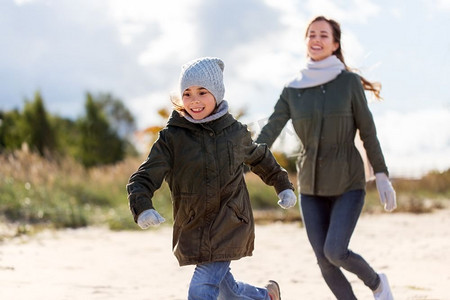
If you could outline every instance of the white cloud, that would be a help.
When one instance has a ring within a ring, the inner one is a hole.
[[[163,120],[158,116],[157,111],[162,108],[166,108],[170,110],[172,106],[169,97],[169,93],[163,90],[164,91],[157,91],[153,92],[128,100],[128,108],[133,112],[136,119],[138,123],[137,126],[139,129],[143,129],[152,126],[164,124],[164,120]]]
[[[298,37],[303,38],[304,32],[308,21],[305,17],[305,13],[306,13],[296,0],[287,0],[283,1],[273,0],[264,0],[267,5],[280,12],[280,22],[289,28],[293,28],[298,36]]]
[[[357,36],[355,36],[350,30],[345,30],[342,34],[341,39],[342,49],[343,49],[346,62],[347,65],[360,69],[361,69],[364,64],[364,61],[368,54],[364,48],[361,44]]]
[[[450,12],[450,0],[435,0],[436,4],[438,10],[442,9],[445,10],[449,10]]]
[[[404,14],[402,10],[403,9],[401,9],[397,7],[391,7],[393,8],[389,8],[389,11],[392,16],[397,19],[401,19],[402,18]]]
[[[233,75],[237,75],[236,79],[258,87],[270,85],[280,88],[287,79],[293,76],[296,71],[300,69],[300,61],[292,55],[278,51],[272,51],[263,40],[261,43],[255,43],[247,47],[243,47],[235,50],[229,60],[235,62],[235,64],[230,66],[234,71]],[[270,36],[265,39],[270,43]],[[258,53],[255,53],[254,49],[259,49]]]
[[[14,0],[14,3],[19,6],[25,5],[33,2],[37,0]]]
[[[200,1],[184,0],[184,1],[170,0],[153,2],[145,0],[115,0],[108,3],[109,7],[108,12],[116,25],[120,34],[120,38],[123,44],[132,47],[139,47],[140,49],[136,60],[143,66],[150,66],[154,64],[164,64],[187,59],[193,55],[197,49],[193,47],[196,37],[195,26],[195,22],[192,18]]]
[[[344,1],[344,4],[331,0],[309,0],[307,6],[311,12],[315,15],[324,15],[340,21],[341,22],[348,22],[367,23],[370,17],[377,15],[381,10],[380,6],[377,5],[374,1],[368,0],[352,0]]]
[[[421,175],[430,168],[442,171],[450,168],[450,128],[449,124],[450,116],[450,110],[434,110],[431,109],[404,113],[396,111],[391,111],[377,117],[376,121],[379,139],[383,149],[387,163],[392,173],[403,176],[417,176]]]

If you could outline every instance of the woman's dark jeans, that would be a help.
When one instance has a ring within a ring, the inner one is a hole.
[[[379,283],[379,276],[362,257],[348,249],[349,242],[363,207],[365,194],[365,190],[354,190],[345,193],[339,196],[328,197],[314,196],[301,194],[301,210],[308,237],[317,259],[322,274],[327,284],[338,300],[346,300],[357,299],[354,294],[350,284],[339,267],[357,275],[364,283],[368,287],[375,290]]]

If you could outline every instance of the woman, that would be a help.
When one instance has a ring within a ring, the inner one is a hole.
[[[297,164],[301,211],[307,234],[325,281],[337,299],[356,299],[349,282],[344,275],[341,268],[356,274],[373,292],[375,299],[393,299],[387,279],[384,274],[377,274],[362,257],[348,249],[349,242],[363,207],[365,194],[365,178],[363,161],[355,145],[354,140],[358,129],[369,160],[375,173],[377,186],[382,204],[387,211],[392,211],[396,206],[395,192],[388,178],[388,171],[376,133],[375,125],[367,104],[364,89],[373,92],[376,97],[380,98],[380,85],[370,82],[353,72],[346,66],[342,52],[340,40],[341,33],[340,26],[336,21],[320,16],[311,21],[306,32],[306,39],[308,59],[306,67],[291,81],[285,86],[271,116],[256,141],[271,146],[290,118],[301,145]]]

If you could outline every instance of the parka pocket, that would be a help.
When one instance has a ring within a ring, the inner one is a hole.
[[[249,223],[249,218],[246,214],[246,213],[245,209],[239,209],[235,203],[231,202],[226,205],[234,212],[234,214],[235,216],[239,222],[247,224]]]
[[[198,202],[199,196],[194,194],[180,194],[173,196],[174,206],[174,216],[173,235],[172,246],[178,259],[182,260],[187,257],[194,257],[199,255],[200,242],[201,236],[201,225],[199,222],[199,217],[202,213],[201,208],[201,203]]]
[[[176,194],[172,194],[173,207],[174,219],[174,225],[182,227],[187,222],[200,213],[202,204],[199,200],[201,195],[189,193],[178,193]]]
[[[180,262],[183,262],[199,256],[200,250],[201,233],[200,228],[196,222],[196,214],[193,209],[189,214],[184,220],[180,220],[180,222],[178,225],[174,225],[173,230],[173,236],[172,245],[174,253],[177,258]]]

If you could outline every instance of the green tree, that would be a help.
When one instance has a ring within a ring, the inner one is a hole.
[[[96,97],[95,101],[103,112],[109,123],[111,127],[120,137],[125,138],[129,136],[133,132],[136,130],[135,121],[134,117],[131,113],[125,106],[121,100],[108,93],[101,93]]]
[[[56,143],[54,131],[50,124],[44,104],[43,100],[39,91],[35,92],[34,101],[26,101],[24,109],[23,116],[25,127],[25,142],[27,142],[31,149],[35,149],[42,155],[43,155],[56,149]]]
[[[124,158],[125,150],[125,144],[124,140],[120,138],[116,131],[112,128],[100,102],[96,101],[90,93],[87,93],[85,106],[86,116],[78,121],[81,135],[79,158],[85,167],[90,167],[98,165],[103,165],[113,163],[121,160]]]
[[[62,118],[58,116],[53,116],[50,118],[50,122],[55,130],[55,138],[57,142],[57,147],[56,151],[63,156],[77,157],[78,153],[80,152],[81,134],[79,129],[78,122],[71,119],[66,118]]]
[[[25,125],[23,121],[22,114],[18,110],[14,110],[8,112],[0,111],[0,150],[11,150],[20,148],[25,138],[25,131],[24,129]]]
[[[94,99],[100,108],[105,115],[111,128],[122,140],[124,147],[125,155],[135,156],[139,154],[132,142],[131,138],[136,131],[135,119],[131,112],[125,106],[121,99],[115,97],[111,94],[107,93],[101,93]]]

